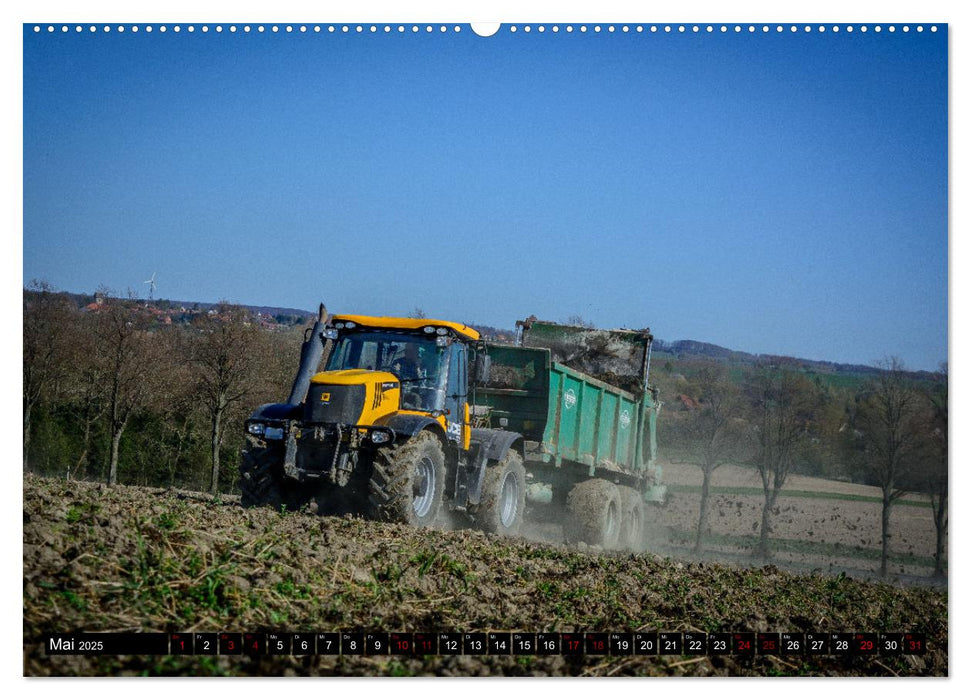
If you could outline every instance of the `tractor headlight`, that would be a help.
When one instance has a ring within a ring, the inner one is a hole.
[[[381,430],[373,430],[370,434],[370,438],[372,443],[377,444],[383,444],[389,442],[391,437],[387,431]]]
[[[257,436],[263,436],[265,428],[264,424],[255,422],[248,424],[247,429],[248,433]]]
[[[338,330],[335,328],[330,328],[323,331],[323,336],[325,339],[336,340],[338,337]]]

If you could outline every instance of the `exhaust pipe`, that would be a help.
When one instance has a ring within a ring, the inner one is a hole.
[[[323,333],[329,318],[326,308],[322,302],[319,307],[318,318],[313,327],[306,336],[301,348],[301,356],[299,368],[292,387],[287,403],[291,405],[296,405],[304,402],[308,391],[311,378],[318,368],[326,346],[330,341],[325,340]]]

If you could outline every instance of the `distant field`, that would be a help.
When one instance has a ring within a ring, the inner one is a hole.
[[[772,538],[777,563],[800,569],[841,570],[875,574],[879,569],[881,542],[881,491],[875,487],[805,476],[795,475],[790,477],[774,513]],[[705,556],[743,562],[757,542],[763,498],[760,477],[755,469],[727,464],[714,472],[710,504],[709,529],[703,539]],[[936,534],[929,498],[914,493],[895,503],[891,513],[891,544],[890,571],[909,583],[933,574]],[[697,466],[686,464],[673,464],[664,466],[664,481],[669,484],[672,496],[667,506],[657,511],[656,529],[675,554],[691,547],[697,522],[702,474]]]
[[[786,496],[793,498],[807,498],[828,499],[882,503],[882,498],[878,496],[870,496],[830,492],[791,490],[785,489]],[[762,488],[728,486],[730,487],[716,487],[710,490],[714,494],[749,495],[763,496]],[[907,505],[917,507],[932,507],[931,501],[921,501],[906,499],[895,500],[895,505]],[[689,485],[679,485],[670,487],[672,491],[682,493],[701,493],[701,486]]]

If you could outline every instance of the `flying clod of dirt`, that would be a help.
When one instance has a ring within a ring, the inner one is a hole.
[[[241,508],[231,495],[218,499],[198,493],[24,477],[24,675],[554,675],[836,675],[947,675],[947,592],[835,578],[790,575],[772,567],[745,569],[672,561],[649,554],[578,552],[559,545],[486,535],[475,531],[433,531],[367,521]],[[928,653],[923,656],[812,657],[550,656],[277,656],[271,657],[45,656],[45,635],[57,632],[324,632],[353,630],[387,632],[491,631],[626,632],[640,631],[777,632],[919,632],[927,635]]]

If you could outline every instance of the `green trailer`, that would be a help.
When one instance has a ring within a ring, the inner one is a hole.
[[[519,336],[516,345],[486,344],[491,366],[488,383],[474,387],[473,418],[478,427],[510,431],[523,435],[523,450],[527,475],[527,497],[532,503],[549,507],[535,509],[563,522],[568,538],[610,548],[639,546],[644,530],[644,502],[663,502],[665,492],[656,458],[656,422],[661,405],[656,390],[648,384],[652,336],[649,331],[605,331],[530,320],[518,322]]]

